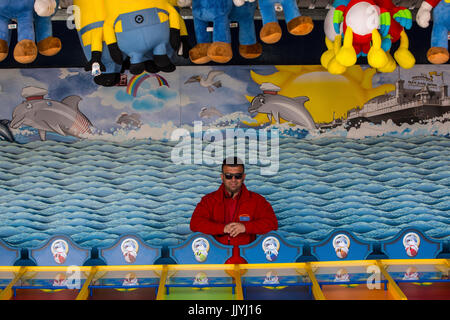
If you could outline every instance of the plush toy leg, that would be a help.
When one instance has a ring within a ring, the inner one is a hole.
[[[332,58],[333,59],[335,57],[334,48],[334,41],[333,42],[326,37],[325,38],[325,43],[328,50],[322,54],[321,59],[321,65],[326,69],[328,69],[328,65]],[[338,40],[336,39],[334,40],[336,41]]]
[[[344,41],[343,45],[340,49],[336,55],[336,60],[342,65],[347,67],[351,66],[355,64],[357,60],[357,56],[355,50],[353,46],[353,32],[351,28],[347,26],[346,31],[344,37]]]
[[[120,82],[120,73],[110,73],[106,74],[102,73],[101,75],[94,77],[94,82],[98,85],[104,86],[106,87],[110,87],[114,86]]]
[[[194,26],[197,43],[189,52],[189,56],[191,61],[196,64],[204,64],[210,62],[211,60],[207,53],[212,41],[211,35],[207,32],[208,22],[195,18],[194,19]]]
[[[172,72],[176,70],[176,67],[171,61],[167,55],[155,55],[154,58],[154,62],[159,69],[164,72]],[[145,65],[144,63],[144,67],[145,69]]]
[[[263,26],[260,32],[260,40],[268,44],[272,44],[277,42],[281,39],[282,31],[277,19],[274,7],[272,3],[262,5],[260,0],[259,5],[262,18]]]
[[[376,28],[372,32],[372,46],[369,51],[367,57],[369,65],[376,69],[383,68],[388,62],[388,58],[385,51],[381,48],[381,36]]]
[[[411,52],[408,50],[409,44],[409,40],[404,30],[403,30],[400,35],[400,44],[399,48],[394,54],[395,59],[400,66],[405,69],[409,69],[413,67],[415,64],[415,59]]]
[[[388,58],[388,63],[383,67],[378,69],[379,72],[386,73],[390,73],[395,71],[397,67],[397,65],[394,59],[390,53],[388,52],[386,52],[386,54]]]
[[[231,44],[230,25],[229,21],[228,16],[218,16],[214,21],[213,42],[208,49],[207,54],[209,58],[213,61],[219,63],[227,63],[232,59],[233,55]]]
[[[40,41],[39,41],[37,45],[39,53],[45,56],[53,56],[60,52],[62,45],[60,39],[55,37],[49,37],[45,39]]]
[[[239,52],[242,57],[247,59],[251,59],[258,58],[262,53],[262,46],[260,43],[256,43],[252,45],[239,45]]]
[[[207,54],[209,58],[213,61],[219,63],[226,63],[230,61],[233,55],[231,45],[230,43],[222,42],[213,42],[209,48],[208,49]]]
[[[34,42],[30,40],[22,40],[16,44],[13,54],[16,61],[20,63],[25,64],[31,63],[36,59],[38,51],[36,46]]]
[[[20,63],[25,64],[33,62],[36,59],[38,51],[35,42],[35,38],[33,20],[33,11],[24,13],[17,17],[18,29],[18,42],[15,47],[13,52],[15,60]]]
[[[433,27],[432,34],[431,48],[427,51],[427,57],[430,62],[434,64],[441,64],[445,63],[449,60],[448,43],[447,37],[448,31],[446,27],[441,24],[436,23]]]
[[[265,24],[260,31],[260,39],[264,42],[268,44],[272,44],[276,43],[280,40],[282,35],[282,31],[280,25],[276,22],[271,22],[266,24]]]
[[[306,35],[310,33],[313,29],[314,28],[314,24],[311,18],[307,16],[299,16],[289,21],[287,25],[288,30],[291,34],[296,35]]]
[[[341,50],[342,37],[341,35],[337,35],[333,44],[333,51],[334,55],[330,61],[327,66],[329,73],[334,74],[340,74],[344,73],[347,69],[347,67],[339,63],[336,57],[337,53]]]
[[[4,60],[8,55],[9,48],[8,47],[8,43],[4,40],[0,39],[0,62]]]

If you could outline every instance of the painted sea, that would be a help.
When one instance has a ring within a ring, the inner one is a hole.
[[[151,245],[175,245],[181,243],[190,235],[189,222],[193,211],[202,196],[217,189],[220,181],[218,165],[192,164],[174,164],[170,155],[176,143],[168,140],[134,139],[123,141],[87,139],[74,142],[35,141],[24,144],[0,142],[0,238],[15,247],[27,248],[42,246],[51,235],[62,234],[69,235],[79,245],[87,247],[111,246],[123,234],[137,234]],[[311,244],[323,240],[331,232],[339,228],[353,232],[359,238],[370,241],[380,241],[391,238],[405,227],[417,228],[433,239],[450,239],[450,141],[448,132],[433,134],[433,128],[416,126],[414,130],[397,128],[394,135],[384,127],[384,135],[349,140],[358,133],[349,131],[342,137],[338,128],[324,139],[282,135],[279,140],[279,171],[274,175],[262,176],[258,165],[248,165],[246,184],[249,189],[263,195],[272,205],[279,221],[279,232],[289,241],[295,244]],[[428,131],[429,135],[420,135],[422,130]]]

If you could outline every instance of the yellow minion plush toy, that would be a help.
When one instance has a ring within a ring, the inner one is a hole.
[[[116,64],[112,59],[103,40],[103,26],[106,15],[104,4],[104,0],[74,0],[74,9],[75,25],[78,32],[82,47],[88,62],[84,69],[90,72],[94,63],[98,63],[102,72],[103,73],[94,77],[94,82],[103,86],[113,86],[120,82],[120,78],[121,64]]]
[[[150,55],[153,59],[155,64],[161,71],[168,72],[174,71],[175,67],[168,57],[169,53],[167,49],[169,44],[177,52],[180,45],[180,22],[182,19],[176,9],[165,0],[136,0],[132,1],[114,0],[108,0],[104,2],[106,11],[106,17],[103,29],[104,39],[107,45],[112,58],[117,64],[121,64],[123,60],[122,52],[130,57],[130,72],[133,74],[141,74],[145,69],[145,62],[149,60]]]

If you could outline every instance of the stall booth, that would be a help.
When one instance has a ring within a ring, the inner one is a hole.
[[[105,299],[110,300],[155,300],[156,298],[163,267],[162,265],[154,265],[155,260],[160,256],[161,247],[152,247],[146,244],[141,238],[131,235],[127,235],[122,237],[112,246],[108,248],[103,248],[99,250],[99,258],[107,264],[103,266],[97,266],[95,275],[89,285],[89,299],[94,300],[101,300]]]
[[[47,241],[42,247],[30,249],[29,254],[30,259],[34,266],[23,266],[18,277],[9,284],[12,290],[6,294],[2,296],[2,299],[27,300],[72,300],[77,298],[92,278],[96,267],[84,266],[85,262],[90,258],[90,249],[80,247],[74,243],[70,237],[64,236],[54,236]]]

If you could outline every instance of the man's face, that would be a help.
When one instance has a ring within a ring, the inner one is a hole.
[[[226,165],[223,168],[223,172],[221,175],[222,183],[223,181],[226,191],[227,191],[234,194],[240,191],[240,190],[245,178],[245,174],[243,172],[244,170],[242,166],[231,167]],[[239,174],[242,176],[241,179],[238,179],[234,176],[230,179],[225,178],[227,175],[237,175],[235,174]]]

